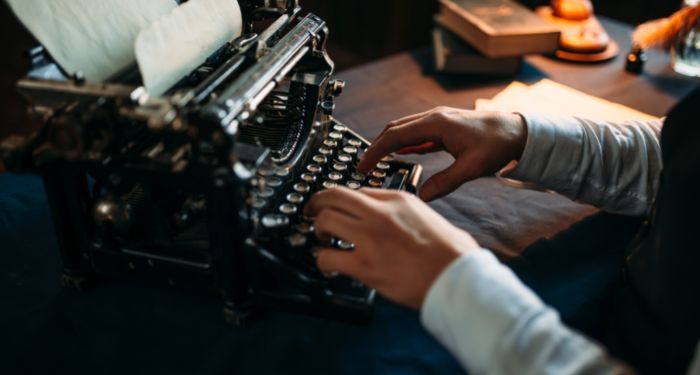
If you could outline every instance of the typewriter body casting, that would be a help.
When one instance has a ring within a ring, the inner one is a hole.
[[[215,54],[161,97],[150,99],[141,85],[137,69],[128,69],[105,84],[93,84],[78,77],[66,77],[40,46],[30,53],[35,67],[17,85],[43,123],[40,129],[29,138],[10,137],[1,146],[6,166],[11,170],[36,172],[43,178],[64,267],[64,283],[79,287],[99,274],[160,280],[171,285],[207,288],[224,296],[226,319],[238,324],[259,307],[288,309],[344,320],[363,321],[370,317],[375,292],[353,279],[323,275],[315,266],[313,224],[301,215],[303,206],[316,191],[340,185],[355,189],[364,186],[393,189],[414,190],[420,176],[421,166],[386,158],[366,177],[355,172],[356,161],[370,143],[332,117],[335,99],[345,84],[332,78],[333,65],[324,48],[328,32],[324,21],[313,15],[301,16],[297,1],[279,1],[271,8],[268,1],[240,1],[244,19],[243,36],[222,46]],[[332,245],[351,252],[354,245],[333,239]]]

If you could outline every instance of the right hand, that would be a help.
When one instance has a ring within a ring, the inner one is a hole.
[[[467,181],[497,172],[513,160],[518,160],[522,154],[527,140],[527,128],[522,117],[517,114],[494,112],[481,112],[445,107],[438,107],[432,110],[410,116],[391,122],[378,137],[364,155],[357,168],[360,173],[367,173],[383,157],[393,152],[404,154],[413,153],[422,154],[439,151],[448,151],[456,160],[451,166],[428,179],[420,190],[420,197],[425,201],[430,201],[450,193]]]

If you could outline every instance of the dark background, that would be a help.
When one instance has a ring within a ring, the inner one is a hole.
[[[331,39],[329,50],[339,69],[344,69],[400,51],[429,45],[429,31],[432,26],[432,15],[438,8],[436,0],[300,0],[304,9],[320,16],[326,20],[331,31]],[[2,119],[0,125],[0,140],[4,139],[7,135],[20,132],[25,133],[28,128],[24,103],[15,93],[14,83],[28,70],[28,62],[23,56],[23,52],[35,44],[31,37],[17,21],[4,2],[0,6],[0,33],[6,37],[0,62],[0,112]],[[599,0],[594,2],[597,13],[630,23],[637,24],[645,20],[669,15],[680,6],[680,0]],[[523,0],[523,3],[531,7],[547,3],[547,1]]]

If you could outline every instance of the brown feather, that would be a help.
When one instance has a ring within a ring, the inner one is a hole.
[[[691,7],[686,7],[680,10],[669,17],[647,22],[638,26],[632,35],[632,40],[634,45],[642,49],[655,48],[670,49],[677,40],[679,35],[687,32],[695,26],[700,19],[700,5],[696,5]]]

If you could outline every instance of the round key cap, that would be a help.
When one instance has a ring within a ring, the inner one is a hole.
[[[343,139],[343,135],[341,132],[335,131],[331,131],[328,136],[329,138],[334,140],[339,141]]]
[[[306,170],[310,173],[314,174],[318,174],[322,172],[323,168],[320,165],[316,164],[310,164],[306,166]]]
[[[272,229],[281,228],[285,227],[289,225],[290,221],[288,216],[283,214],[268,214],[263,217],[261,221],[263,226],[268,229]]]
[[[386,162],[378,162],[376,166],[377,169],[386,170],[390,169],[390,165]]]
[[[319,154],[317,154],[313,156],[312,159],[314,162],[315,163],[319,165],[323,165],[327,163],[328,162],[328,158],[326,156]]]
[[[338,240],[337,245],[338,248],[344,250],[351,250],[355,248],[355,245],[349,242],[344,241],[342,240]]]
[[[336,124],[333,126],[333,130],[339,132],[343,133],[347,131],[348,130],[347,126],[340,124]]]
[[[378,170],[374,170],[371,172],[371,176],[377,179],[382,179],[386,177],[386,173],[384,170],[380,170],[376,169]]]
[[[272,188],[276,188],[282,185],[282,180],[278,177],[268,177],[266,180],[266,185]]]
[[[335,148],[339,145],[338,144],[337,140],[328,138],[330,139],[324,139],[323,144],[324,146],[330,148]]]
[[[266,187],[260,190],[256,190],[255,193],[258,197],[263,198],[269,198],[273,196],[274,195],[274,191],[273,189],[269,187]]]
[[[370,186],[374,188],[378,188],[382,186],[382,181],[377,179],[373,179],[375,178],[371,179],[370,179],[368,183],[369,185]]]
[[[365,175],[358,172],[353,172],[351,175],[351,179],[361,182],[364,181],[366,176]]]
[[[267,201],[264,199],[257,198],[253,201],[252,206],[252,207],[256,209],[260,209],[264,208],[267,204]]]
[[[356,156],[358,153],[358,148],[354,146],[350,145],[348,145],[343,147],[342,151],[347,154],[352,156]]]
[[[317,178],[316,177],[315,175],[308,173],[302,173],[301,176],[301,180],[306,183],[310,185],[314,184],[315,183]]]
[[[321,155],[328,156],[332,155],[333,154],[333,150],[330,148],[323,146],[321,147],[320,147],[318,151]]]
[[[360,140],[356,139],[352,138],[354,139],[350,139],[347,141],[350,146],[353,146],[359,148],[362,146],[362,142]]]
[[[283,214],[287,215],[291,215],[296,214],[298,210],[296,205],[289,203],[284,203],[279,206],[279,211]]]
[[[346,186],[351,189],[356,190],[361,188],[361,183],[357,181],[350,181],[346,183]]]
[[[343,172],[347,171],[348,167],[348,165],[344,163],[341,163],[337,162],[333,164],[333,168],[334,170],[342,173]]]
[[[324,189],[329,189],[333,188],[338,187],[338,183],[337,183],[333,181],[324,181],[322,185]]]
[[[286,196],[287,202],[297,205],[302,203],[304,200],[304,196],[300,193],[296,192],[294,193],[290,193]]]
[[[343,163],[351,163],[353,160],[352,156],[351,156],[347,154],[341,154],[343,153],[339,154],[338,154],[336,158],[337,161]]]
[[[337,182],[342,181],[343,177],[342,173],[340,173],[336,171],[335,171],[328,174],[328,178],[330,181]]]
[[[304,222],[301,222],[303,223],[299,223],[296,227],[296,230],[300,233],[305,234],[309,234],[313,233],[315,228],[312,224]]]
[[[268,167],[260,167],[257,171],[257,175],[265,177],[270,176],[274,174],[274,168]]]
[[[310,185],[304,182],[300,182],[302,183],[298,183],[294,184],[293,188],[295,192],[302,194],[307,194],[310,190]]]
[[[304,247],[307,243],[307,238],[304,234],[298,233],[296,233],[292,235],[287,239],[289,245],[293,248],[299,248]]]
[[[289,176],[291,173],[290,169],[288,168],[279,168],[275,171],[275,175],[281,178],[285,178]]]

